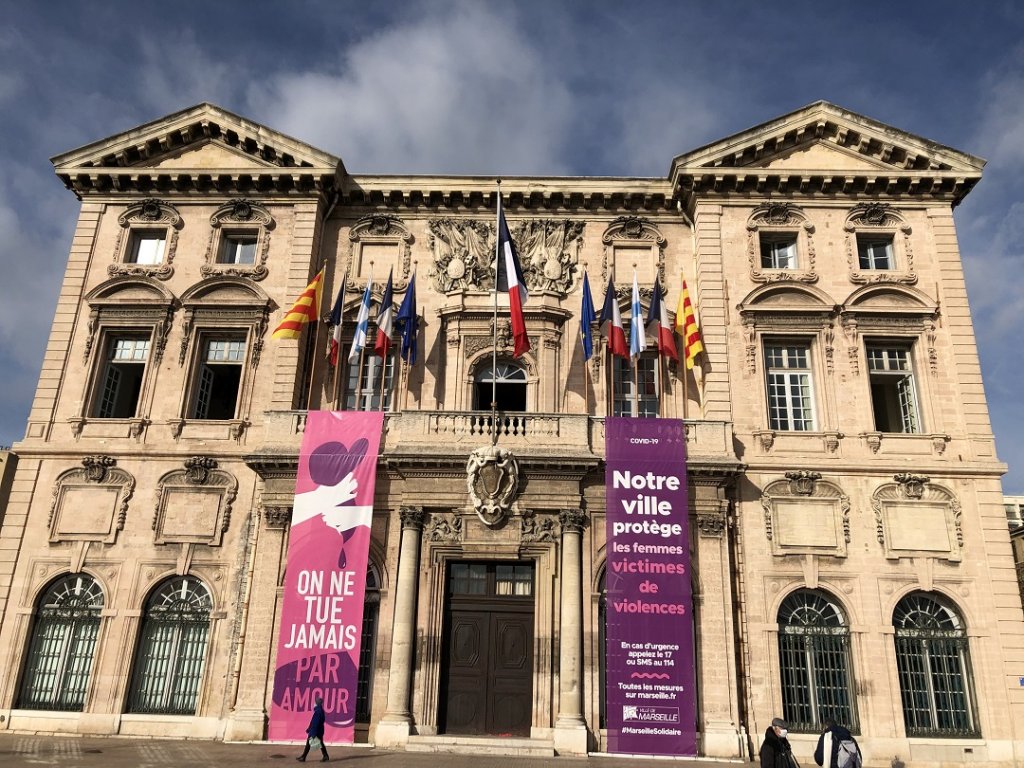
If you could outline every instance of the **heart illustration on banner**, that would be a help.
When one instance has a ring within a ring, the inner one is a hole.
[[[357,467],[365,456],[369,445],[368,441],[363,437],[354,442],[350,449],[342,443],[337,441],[326,442],[318,446],[310,453],[308,466],[310,477],[316,484],[324,486],[335,486]]]

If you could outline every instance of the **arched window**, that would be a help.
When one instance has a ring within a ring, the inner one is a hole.
[[[84,706],[100,623],[100,614],[104,601],[102,589],[90,575],[80,573],[66,575],[57,580],[42,594],[36,607],[31,640],[23,674],[18,706],[27,709],[81,711]]]
[[[912,593],[898,602],[893,615],[897,663],[906,731],[908,736],[977,736],[979,732],[974,711],[967,636],[962,620],[956,611],[935,597],[924,593]]]
[[[499,411],[527,411],[527,374],[523,368],[511,362],[499,361],[496,367],[488,364],[479,369],[475,378],[475,410],[490,410],[493,392]]]
[[[843,611],[828,595],[820,591],[801,589],[787,596],[780,607],[778,616],[780,671],[782,686],[783,716],[794,731],[820,732],[823,720],[831,719],[857,731],[857,720],[849,648],[849,628]]]
[[[357,686],[356,718],[358,722],[369,722],[371,714],[374,666],[380,599],[380,581],[376,567],[371,563],[367,569]]]
[[[162,583],[151,594],[147,602],[134,667],[134,672],[128,711],[137,713],[194,714],[208,638],[212,600],[209,590],[196,577],[173,577]]]
[[[372,325],[368,328],[365,348],[358,360],[351,362],[345,361],[347,381],[345,388],[345,409],[350,410],[375,411],[391,411],[395,384],[395,362],[396,356],[394,344],[384,359],[374,353],[377,329]],[[339,351],[339,355],[347,355],[351,347],[351,336]]]

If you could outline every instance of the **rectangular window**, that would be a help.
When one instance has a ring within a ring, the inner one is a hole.
[[[132,234],[131,244],[127,257],[127,262],[142,265],[157,265],[163,262],[165,247],[165,230],[135,230]]]
[[[147,336],[117,335],[108,337],[106,344],[102,370],[98,382],[99,388],[95,397],[92,416],[98,418],[131,418],[136,416],[143,382],[151,339]]]
[[[794,431],[811,431],[815,429],[812,377],[809,344],[797,342],[773,342],[766,343],[764,348],[768,395],[769,425],[771,429]]]
[[[218,263],[225,264],[248,265],[254,264],[258,234],[250,231],[236,231],[234,232],[225,232],[222,238],[220,250],[218,257]]]
[[[241,388],[242,373],[246,352],[247,342],[244,336],[231,337],[202,337],[201,342],[201,357],[195,381],[193,406],[190,419],[228,420],[235,418],[239,393]]]
[[[797,257],[797,235],[790,233],[760,233],[761,265],[762,269],[796,269],[798,264]]]
[[[857,241],[860,270],[894,270],[894,261],[893,240],[892,236],[873,236],[857,235]]]
[[[365,350],[361,359],[354,362],[344,361],[347,367],[346,376],[345,409],[350,410],[372,411],[377,410],[389,411],[391,407],[395,368],[395,354],[390,354],[383,360],[373,352],[376,333],[376,328],[371,327],[368,332]],[[348,345],[338,353],[347,355]],[[383,406],[381,401],[383,395]]]
[[[613,357],[614,393],[613,415],[620,416],[658,417],[659,413],[659,402],[660,368],[657,355],[642,355],[637,359],[635,371],[631,358]],[[639,392],[637,392],[635,382],[639,379]]]
[[[867,351],[871,397],[876,429],[881,432],[902,433],[916,433],[921,431],[910,351],[909,347],[877,344],[868,344]]]

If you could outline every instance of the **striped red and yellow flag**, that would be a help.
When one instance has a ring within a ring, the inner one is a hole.
[[[677,306],[674,331],[682,337],[684,344],[684,356],[687,369],[692,369],[697,355],[704,351],[701,335],[697,320],[687,289],[685,278],[682,278],[682,285]]]
[[[318,321],[321,303],[323,270],[321,270],[300,295],[282,321],[273,332],[272,339],[298,339],[305,324]]]

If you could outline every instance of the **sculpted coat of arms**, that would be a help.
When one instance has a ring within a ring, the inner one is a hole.
[[[511,451],[494,445],[477,449],[470,454],[467,464],[467,484],[470,497],[479,518],[488,526],[495,526],[502,522],[511,509],[519,484],[519,470],[518,465]]]

